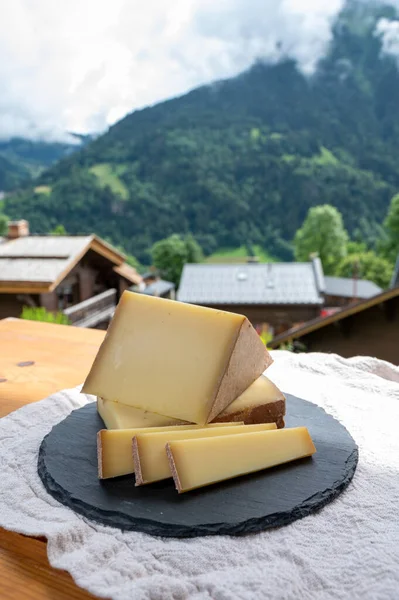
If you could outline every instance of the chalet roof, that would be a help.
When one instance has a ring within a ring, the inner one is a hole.
[[[84,250],[91,241],[93,236],[52,236],[32,236],[22,237],[3,243],[0,247],[0,258],[38,258],[61,259],[68,259]]]
[[[130,282],[138,285],[142,281],[142,277],[137,273],[136,269],[126,263],[122,264],[114,267],[113,270],[119,275]]]
[[[237,305],[244,304],[265,305],[269,304],[290,305],[302,304],[311,305],[323,305],[322,293],[324,289],[323,273],[317,258],[315,261],[307,263],[287,263],[241,264],[230,265],[220,264],[189,264],[184,267],[177,297],[180,301],[196,304],[215,305]]]
[[[383,290],[373,282],[366,280],[356,280],[356,282],[351,278],[338,277],[324,276],[325,284],[325,294],[331,296],[338,296],[348,298],[366,299],[382,292]]]
[[[325,317],[317,318],[307,322],[300,326],[292,328],[275,337],[269,344],[271,348],[276,348],[282,344],[302,337],[314,331],[346,318],[380,304],[395,297],[399,296],[399,287],[395,287],[372,297],[352,304]]]
[[[4,240],[0,247],[0,292],[24,292],[28,293],[52,291],[88,251],[92,250],[105,257],[118,268],[124,269],[124,277],[133,283],[137,281],[138,273],[124,263],[124,255],[107,243],[94,235],[88,236],[26,236],[11,240]]]
[[[36,282],[51,283],[57,279],[59,275],[63,272],[68,265],[69,259],[58,259],[28,258],[0,258],[0,284],[3,282]]]

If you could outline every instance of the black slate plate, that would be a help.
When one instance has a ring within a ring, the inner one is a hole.
[[[257,532],[273,527],[286,525],[319,509],[332,500],[344,490],[353,477],[358,459],[358,449],[352,437],[340,423],[322,409],[307,401],[287,394],[287,410],[286,427],[307,425],[318,451],[313,457],[183,494],[178,495],[171,480],[135,488],[133,475],[102,481],[97,480],[96,433],[105,426],[97,413],[95,402],[74,411],[44,438],[40,448],[38,460],[38,473],[48,492],[60,502],[86,517],[101,524],[168,537],[191,537],[218,534],[236,535]]]

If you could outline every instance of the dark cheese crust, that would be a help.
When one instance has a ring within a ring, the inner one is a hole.
[[[284,417],[280,417],[280,418],[276,420],[276,423],[277,429],[284,428],[285,426],[285,422]]]
[[[211,422],[215,422],[215,417],[224,411],[225,408],[231,403],[232,399],[238,397],[269,367],[273,360],[259,336],[246,317],[244,318],[232,348],[230,356],[223,375],[218,383],[218,387],[216,395],[213,401],[212,407],[207,419],[207,423]]]
[[[213,423],[230,422],[243,422],[247,425],[250,424],[267,423],[276,422],[279,429],[285,425],[280,425],[282,419],[284,424],[284,418],[286,407],[285,398],[279,400],[261,405],[246,408],[233,413],[219,415],[214,419]]]
[[[103,479],[103,467],[102,446],[102,435],[104,430],[100,430],[97,434],[97,451],[98,473],[98,477],[99,479]]]
[[[182,488],[179,476],[177,470],[172,451],[169,443],[167,443],[165,448],[168,459],[171,472],[175,485],[176,488],[179,494],[182,492]]]
[[[143,480],[141,466],[139,451],[137,438],[135,435],[132,439],[132,451],[135,470],[135,486],[145,485],[145,481]]]

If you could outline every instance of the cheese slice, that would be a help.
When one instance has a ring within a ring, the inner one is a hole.
[[[83,387],[83,392],[155,413],[194,423],[203,424],[211,421],[248,387],[273,361],[253,327],[244,316],[126,291],[122,296],[106,335]]]
[[[235,400],[220,414],[215,418],[214,422],[233,421],[242,421],[247,424],[267,422],[275,422],[284,427],[284,422],[283,418],[286,411],[286,400],[284,395],[273,382],[264,375],[261,375]]]
[[[132,450],[132,440],[135,435],[142,432],[161,432],[179,430],[183,427],[186,429],[198,429],[202,427],[198,425],[187,425],[183,426],[159,427],[111,430],[102,430],[97,433],[98,478],[105,479],[134,473],[134,464]],[[224,429],[232,424],[228,423],[226,424],[214,424],[206,426],[212,428],[220,428]]]
[[[138,409],[134,407],[122,404],[118,402],[108,401],[98,397],[97,400],[97,409],[99,414],[104,422],[105,426],[109,429],[126,429],[146,427],[158,427],[187,424],[187,422],[182,421],[165,416]]]
[[[263,431],[251,433],[175,441],[168,442],[166,448],[171,470],[177,490],[181,493],[197,488],[292,461],[301,458],[311,456],[316,450],[306,426],[272,431]]]
[[[275,429],[277,425],[268,423],[269,424],[262,424],[245,426],[241,425],[235,425],[223,428],[219,428],[195,429],[190,430],[184,429],[160,432],[154,432],[138,433],[133,439],[133,452],[136,480],[136,486],[146,484],[172,477],[168,460],[165,449],[166,444],[172,441],[185,439],[207,438],[211,437],[238,434],[251,431],[262,431]]]

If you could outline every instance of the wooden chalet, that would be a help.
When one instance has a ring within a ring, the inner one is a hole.
[[[50,311],[63,311],[73,324],[88,327],[105,327],[112,316],[120,296],[125,289],[142,284],[141,277],[136,270],[125,262],[125,256],[109,244],[95,235],[81,236],[29,235],[29,224],[25,221],[10,222],[7,237],[0,239],[0,319],[6,317],[20,317],[23,306],[43,307]]]
[[[269,345],[273,349],[284,348],[288,345],[293,346],[294,350],[299,350],[336,353],[346,358],[361,355],[373,356],[399,366],[399,278],[398,285],[371,298],[350,305],[328,316],[309,321],[301,326],[289,330],[275,337]]]

